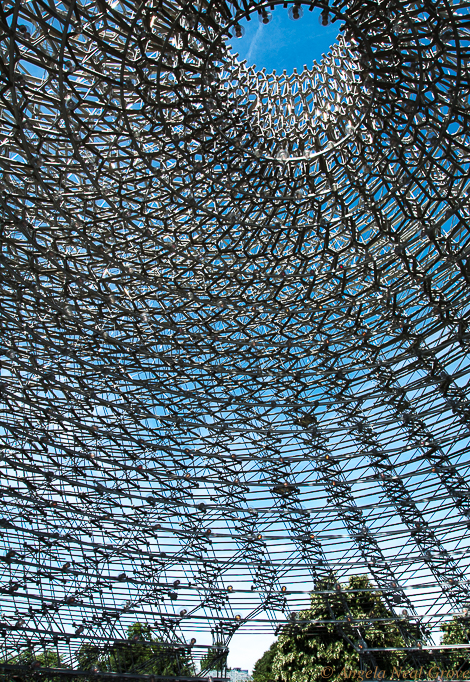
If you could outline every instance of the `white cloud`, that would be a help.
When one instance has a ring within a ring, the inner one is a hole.
[[[260,23],[251,41],[246,57],[247,62],[250,64],[251,62],[253,53],[256,51],[261,33],[263,29],[263,25]]]

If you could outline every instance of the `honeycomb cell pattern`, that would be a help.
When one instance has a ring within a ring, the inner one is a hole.
[[[57,650],[68,672],[77,669],[77,652],[86,644],[108,651],[134,622],[147,623],[161,641],[199,658],[210,643],[225,651],[236,632],[276,633],[309,604],[311,591],[321,584],[327,595],[352,574],[371,576],[414,657],[434,650],[442,622],[470,606],[467,539],[470,522],[468,379],[470,251],[469,178],[470,13],[468,0],[314,0],[310,3],[203,0],[6,0],[1,9],[0,165],[1,169],[1,383],[0,388],[2,593],[0,646],[3,663],[26,651]],[[267,23],[273,11],[288,11],[293,19],[320,8],[323,24],[337,22],[338,38],[322,61],[290,74],[259,71],[234,57],[240,24],[248,18]],[[343,636],[367,653],[367,624],[342,622]]]

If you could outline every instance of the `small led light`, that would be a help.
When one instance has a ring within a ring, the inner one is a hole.
[[[294,5],[290,7],[288,11],[288,15],[291,20],[297,20],[303,17],[303,9],[300,5],[296,4],[294,4]]]
[[[332,23],[331,22],[331,18],[330,17],[328,8],[325,8],[321,13],[319,20],[321,25],[323,26],[327,26]]]
[[[271,22],[273,17],[272,13],[265,11],[267,10],[261,10],[263,11],[259,11],[258,17],[260,22],[265,25]]]

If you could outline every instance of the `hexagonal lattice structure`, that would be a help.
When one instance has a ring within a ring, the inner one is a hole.
[[[212,630],[214,642],[224,647],[239,627],[271,632],[309,602],[309,593],[320,578],[332,585],[350,573],[369,574],[393,613],[412,652],[432,646],[429,632],[468,601],[466,530],[470,516],[468,473],[468,323],[469,17],[467,0],[313,1],[325,20],[342,25],[338,40],[321,64],[292,76],[261,73],[234,58],[227,45],[243,16],[271,11],[265,3],[90,0],[68,3],[15,0],[2,9],[1,167],[2,178],[2,364],[1,411],[4,574],[2,589],[5,660],[24,650],[57,644],[66,665],[73,669],[76,650],[86,642],[105,649],[137,621],[150,623],[161,640],[186,647],[194,633]],[[356,643],[368,639],[359,625],[347,634]],[[423,640],[413,637],[408,623],[421,623]]]

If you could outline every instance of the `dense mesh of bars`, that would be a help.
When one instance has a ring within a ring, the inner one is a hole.
[[[227,645],[236,631],[271,632],[307,605],[315,584],[334,586],[352,574],[368,574],[396,620],[411,651],[438,643],[440,623],[466,608],[469,601],[467,532],[470,523],[468,374],[470,253],[469,188],[470,3],[465,0],[313,2],[326,20],[338,21],[338,40],[320,64],[291,75],[259,72],[234,56],[236,23],[271,9],[255,3],[86,0],[74,2],[6,1],[1,10],[1,339],[2,543],[4,547],[1,628],[4,661],[22,652],[58,648],[64,665],[76,668],[76,653],[84,643],[108,650],[134,622],[150,623],[161,642]],[[351,625],[347,637],[367,649],[367,623]]]

